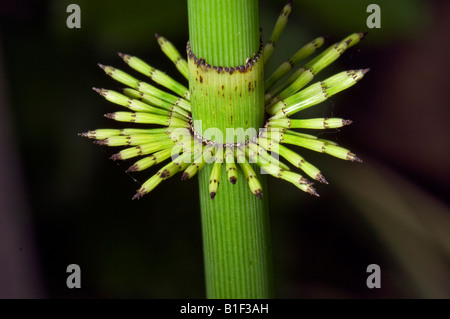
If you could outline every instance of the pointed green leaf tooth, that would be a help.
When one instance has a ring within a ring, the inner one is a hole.
[[[121,83],[133,88],[137,88],[139,85],[139,81],[133,77],[126,73],[118,69],[114,68],[110,66],[105,66],[101,64],[98,64],[105,72],[107,74],[113,78],[115,80]]]
[[[323,183],[328,184],[325,178],[321,173],[320,170],[308,162],[301,156],[295,152],[286,147],[282,145],[278,145],[279,150],[279,154],[289,162],[302,170],[310,177]]]
[[[227,149],[226,147],[225,157],[227,176],[228,180],[234,185],[237,181],[238,174],[237,173],[237,169],[236,165],[234,161],[235,156],[234,153],[234,148],[228,147]]]
[[[359,82],[370,69],[362,69],[358,70],[349,70],[341,72],[323,81],[323,84],[326,90],[326,92],[329,96],[333,95],[350,87]]]
[[[160,176],[155,174],[142,185],[141,188],[139,188],[137,192],[133,197],[132,199],[135,200],[135,199],[139,199],[143,196],[148,193],[161,183],[163,179],[162,179],[159,177]]]
[[[283,63],[269,76],[265,82],[265,86],[266,90],[271,88],[274,83],[275,83],[284,76],[297,66],[299,62],[314,53],[317,49],[323,45],[325,38],[323,37],[318,37],[303,47],[299,50],[289,59]]]
[[[154,35],[157,39],[159,45],[160,45],[161,49],[169,58],[175,65],[180,73],[187,79],[188,79],[188,65],[186,60],[182,58],[182,57],[178,51],[173,45],[173,44],[163,37],[157,34]]]
[[[314,53],[319,48],[323,45],[325,41],[325,37],[322,36],[315,39],[309,43],[307,44],[299,50],[289,59],[294,66],[298,65],[299,62]]]
[[[211,199],[214,199],[217,193],[220,182],[222,164],[224,163],[217,161],[213,163],[213,168],[211,172],[209,183],[209,191]]]
[[[118,153],[112,155],[110,159],[115,160],[124,160],[138,156],[147,155],[151,153],[159,151],[164,149],[173,147],[176,144],[172,140],[168,140],[156,141],[140,145],[122,150]]]
[[[149,77],[154,81],[179,95],[189,99],[189,93],[188,89],[173,79],[169,76],[159,70],[154,68],[135,56],[131,56],[126,54],[118,53],[121,58],[132,68],[141,73]]]
[[[348,48],[349,48],[355,45],[361,41],[365,36],[368,33],[366,32],[359,32],[357,33],[353,33],[341,41],[343,42],[347,42],[348,44]]]
[[[290,0],[283,8],[276,22],[271,36],[269,41],[265,46],[263,51],[263,55],[264,65],[269,60],[277,43],[279,38],[285,27],[292,9],[292,0]]]
[[[203,168],[206,163],[203,159],[203,151],[201,150],[199,151],[195,151],[194,154],[194,161],[188,166],[184,172],[181,177],[182,180],[186,180],[191,178],[196,175],[198,171],[199,171]]]
[[[162,168],[154,175],[150,179],[146,181],[133,197],[133,199],[138,199],[152,190],[164,180],[167,179],[177,173],[183,166],[175,162],[171,162]]]
[[[191,178],[196,175],[199,170],[200,170],[199,163],[195,163],[195,162],[186,168],[186,169],[183,173],[181,177],[181,180],[186,180]]]
[[[325,147],[325,153],[336,157],[341,159],[359,162],[362,162],[362,160],[358,158],[355,154],[344,148],[336,145],[332,145],[326,144]]]
[[[107,138],[111,136],[119,135],[121,134],[121,130],[115,129],[98,129],[94,130],[91,130],[87,132],[78,134],[79,136],[86,137],[92,139],[103,139]]]
[[[102,96],[107,100],[113,103],[123,106],[128,106],[129,100],[130,99],[126,96],[117,92],[111,90],[101,89],[93,87],[92,89],[98,93]]]
[[[182,155],[181,155],[177,158],[178,162],[175,160],[167,164],[156,173],[159,177],[163,180],[167,179],[171,177],[181,170],[183,166],[188,165],[181,160]]]
[[[167,179],[171,177],[177,172],[179,171],[179,165],[175,164],[175,162],[173,161],[166,165],[156,173],[163,180]]]
[[[199,170],[203,167],[202,163],[195,163],[195,162],[188,166],[184,172],[181,177],[181,180],[186,180],[191,178],[196,175]]]
[[[145,170],[145,169],[149,168],[154,165],[162,162],[167,159],[171,157],[172,148],[167,148],[167,149],[159,151],[138,161],[131,166],[126,170],[127,173],[132,172]]]
[[[243,163],[239,163],[242,170],[252,193],[260,199],[262,199],[262,187],[258,179],[257,178],[255,173],[253,169],[250,164],[246,162],[241,162]]]
[[[320,182],[325,184],[329,184],[324,175],[320,173],[319,173],[313,178],[316,180]]]
[[[290,182],[303,191],[307,192],[312,195],[319,197],[319,195],[316,191],[311,185],[304,182],[304,178],[300,175],[296,173],[289,171],[282,171],[281,174],[280,178],[281,178],[289,182]]]
[[[227,177],[230,183],[231,182],[232,184],[236,184],[238,175],[237,172],[237,168],[235,163],[233,162],[227,162],[226,165]]]

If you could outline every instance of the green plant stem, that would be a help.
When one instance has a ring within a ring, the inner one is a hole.
[[[267,197],[265,192],[261,201],[250,190],[242,171],[238,168],[238,177],[235,186],[227,181],[225,164],[222,166],[220,187],[214,199],[210,198],[209,188],[210,176],[213,165],[209,164],[199,172],[199,181],[207,298],[272,298],[271,252]],[[196,57],[205,59],[206,63],[213,66],[234,67],[245,64],[247,59],[258,53],[260,44],[259,35],[258,6],[257,0],[188,0],[190,45]],[[212,70],[196,69],[196,65],[189,61],[189,79],[193,120],[202,120],[201,133],[212,127],[218,128],[225,136],[226,128],[258,128],[262,126],[264,111],[264,95],[263,64],[261,60],[247,74],[219,74]],[[265,176],[259,174],[259,170],[254,168],[259,179],[265,187]]]

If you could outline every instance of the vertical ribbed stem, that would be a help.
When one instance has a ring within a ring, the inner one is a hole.
[[[199,57],[205,58],[209,64],[218,66],[231,67],[244,64],[246,59],[250,57],[259,50],[259,30],[258,7],[257,0],[218,0],[214,1],[204,0],[193,1],[189,0],[188,3],[189,25],[189,33],[192,51]]]
[[[239,169],[236,185],[227,182],[225,165],[222,166],[221,181],[216,197],[211,200],[208,188],[212,165],[207,165],[199,172],[200,195],[207,295],[208,298],[268,298],[272,296],[270,233],[266,193],[261,200],[253,195],[243,174]],[[222,132],[225,140],[226,128],[253,128],[257,130],[263,123],[264,106],[263,63],[259,61],[245,72],[219,73],[215,70],[196,65],[189,59],[189,78],[193,120],[201,120],[201,129],[195,128],[201,135],[207,128],[216,127]],[[234,67],[243,65],[258,52],[260,44],[259,35],[258,6],[257,0],[188,0],[190,45],[192,52],[198,59],[202,58],[211,66]],[[264,187],[265,176],[259,174],[259,170],[254,168]]]
[[[261,201],[250,192],[242,172],[239,171],[238,182],[234,185],[225,180],[220,185],[220,189],[215,199],[211,200],[208,193],[209,175],[212,164],[203,169],[199,177],[200,187],[200,199],[202,214],[202,225],[204,249],[206,287],[208,298],[270,298],[272,288],[270,262],[271,252],[268,213],[266,208],[267,202],[266,197]],[[221,174],[225,174],[224,167]]]

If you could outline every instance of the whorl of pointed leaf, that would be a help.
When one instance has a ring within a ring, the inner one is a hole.
[[[295,69],[300,62],[316,52],[324,43],[324,37],[319,37],[305,45],[263,81],[264,64],[268,61],[287,22],[292,4],[290,0],[282,10],[267,44],[241,65],[223,67],[209,65],[205,60],[193,54],[188,43],[188,61],[182,57],[178,50],[164,37],[155,35],[162,50],[186,79],[190,79],[190,88],[136,57],[126,54],[119,53],[120,57],[134,70],[146,76],[162,89],[138,79],[119,69],[99,64],[105,73],[126,87],[118,91],[100,88],[92,88],[107,100],[128,110],[104,114],[107,118],[121,122],[151,125],[147,128],[97,129],[78,134],[101,145],[124,148],[111,156],[112,161],[140,158],[125,171],[130,172],[142,171],[159,164],[168,161],[139,188],[133,199],[137,199],[148,193],[165,180],[180,172],[182,180],[190,179],[207,165],[212,165],[209,187],[210,198],[214,199],[219,189],[221,179],[233,184],[237,182],[238,170],[242,171],[251,192],[258,198],[262,198],[263,190],[254,170],[256,166],[266,173],[289,182],[311,195],[319,196],[309,180],[296,171],[301,170],[310,178],[321,183],[329,184],[322,172],[295,151],[285,146],[288,144],[326,154],[345,160],[362,162],[355,154],[331,141],[295,130],[315,130],[334,129],[349,125],[353,121],[340,118],[312,118],[292,119],[291,116],[320,103],[332,96],[355,85],[370,69],[361,69],[344,71],[309,85],[318,74],[364,37],[364,33],[355,33],[330,46],[299,68]],[[220,134],[207,134],[204,129],[199,128],[191,111],[192,105],[201,110],[204,128],[217,127]],[[242,128],[243,135],[234,135],[229,140],[226,130],[237,126]],[[252,135],[246,129],[255,127],[254,122],[264,128]],[[215,116],[227,108],[229,117],[219,119]],[[224,165],[226,176],[220,176]]]

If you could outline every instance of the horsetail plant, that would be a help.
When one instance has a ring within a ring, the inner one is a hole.
[[[318,196],[311,180],[302,175],[299,170],[313,180],[328,184],[322,172],[287,145],[298,146],[346,160],[361,161],[355,154],[333,142],[297,130],[320,130],[338,128],[351,124],[350,120],[335,118],[292,119],[292,116],[307,108],[311,107],[352,86],[364,77],[368,69],[348,70],[309,85],[318,74],[364,37],[364,33],[355,33],[332,45],[302,65],[302,61],[308,58],[323,46],[325,38],[320,36],[304,46],[268,76],[264,76],[264,66],[270,58],[291,12],[291,1],[283,8],[268,42],[263,47],[260,36],[257,0],[188,0],[189,26],[190,40],[187,44],[187,61],[168,40],[157,34],[156,38],[162,50],[188,81],[188,85],[179,82],[133,55],[118,53],[128,66],[151,79],[157,86],[142,81],[117,68],[98,64],[107,74],[126,87],[120,91],[93,88],[106,99],[129,110],[105,114],[107,118],[122,122],[149,124],[149,128],[98,129],[79,134],[102,145],[126,147],[110,157],[113,161],[140,158],[128,168],[127,172],[141,171],[167,161],[163,166],[138,189],[133,199],[138,199],[150,192],[162,182],[180,172],[182,181],[199,174],[200,195],[205,262],[207,297],[212,298],[267,298],[272,296],[269,225],[266,196],[263,196],[264,173],[289,182],[304,192]]]

